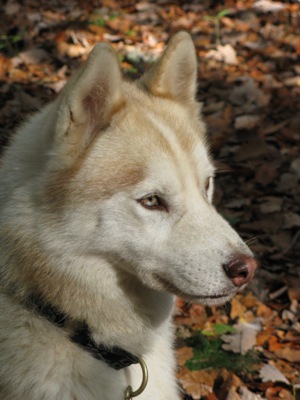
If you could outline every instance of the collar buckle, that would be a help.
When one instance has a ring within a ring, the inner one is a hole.
[[[148,381],[148,371],[147,366],[145,362],[142,358],[138,358],[138,363],[140,364],[142,371],[142,381],[140,386],[137,390],[133,391],[132,387],[129,385],[126,390],[124,396],[124,400],[131,400],[135,397],[139,396],[145,389],[147,385]]]

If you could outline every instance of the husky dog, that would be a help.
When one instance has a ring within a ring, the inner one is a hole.
[[[226,302],[253,277],[257,265],[252,253],[238,235],[212,206],[214,166],[209,153],[204,124],[200,115],[200,106],[195,99],[197,66],[194,46],[188,33],[180,32],[173,37],[161,58],[135,83],[123,81],[114,49],[104,42],[96,45],[82,69],[70,80],[58,98],[26,122],[18,131],[3,157],[0,175],[0,400],[117,400],[130,399],[142,384],[138,400],[180,400],[174,372],[172,312],[176,295],[190,302],[212,305]],[[150,377],[146,383],[146,366]]]

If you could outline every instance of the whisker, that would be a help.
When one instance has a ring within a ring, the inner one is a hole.
[[[255,236],[246,240],[245,241],[246,244],[249,245],[256,243],[258,240],[259,239]]]
[[[232,307],[231,302],[227,301],[223,306],[223,308],[227,316],[230,316],[231,310]]]
[[[233,168],[232,167],[221,160],[218,160],[214,162],[214,165],[216,169],[216,174],[232,172],[233,170]]]

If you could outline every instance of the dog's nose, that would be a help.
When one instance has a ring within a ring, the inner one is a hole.
[[[223,267],[227,276],[231,279],[232,283],[236,286],[241,286],[251,281],[257,268],[257,261],[253,258],[249,256],[243,255],[238,255],[227,264],[224,264]]]

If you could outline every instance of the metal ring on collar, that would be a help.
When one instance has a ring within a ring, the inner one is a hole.
[[[139,363],[141,367],[142,371],[142,382],[139,388],[135,391],[133,391],[132,387],[129,385],[126,390],[124,399],[127,400],[132,400],[132,398],[136,397],[142,393],[145,389],[147,385],[148,381],[148,370],[145,361],[141,358],[139,358]]]

